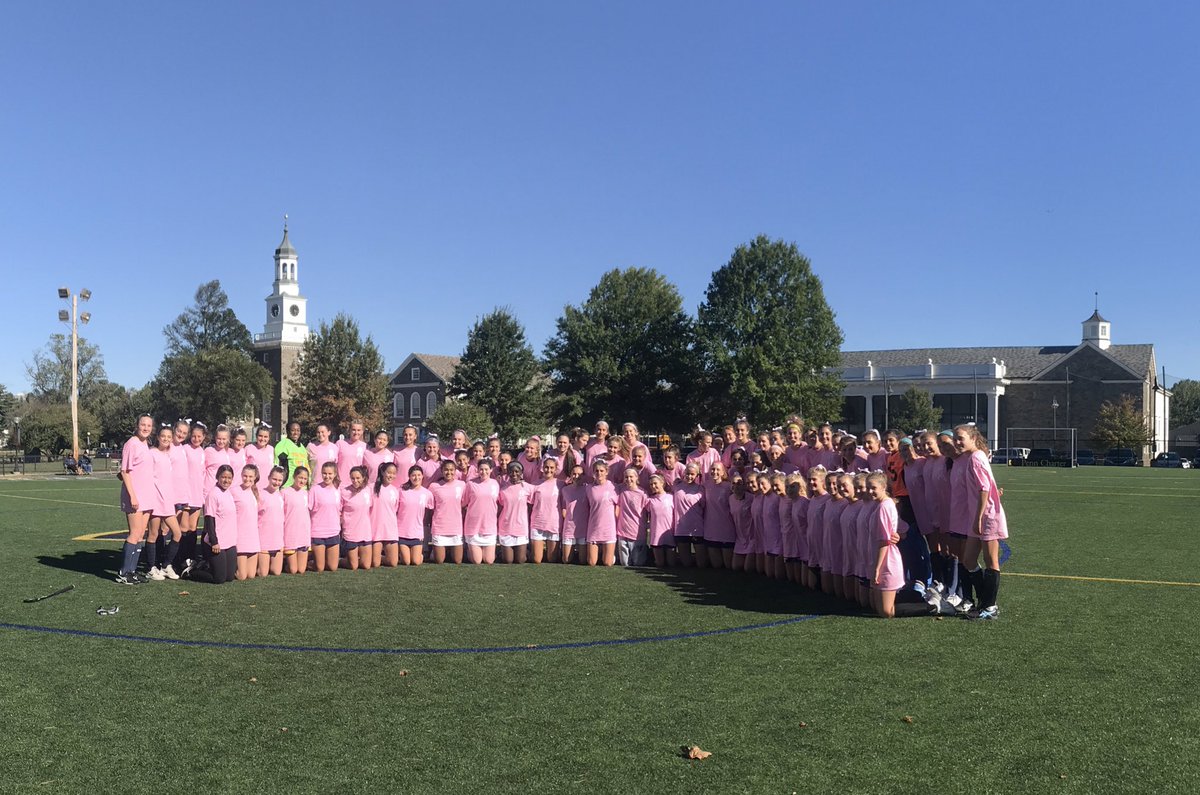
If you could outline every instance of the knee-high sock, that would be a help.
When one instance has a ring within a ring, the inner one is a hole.
[[[944,582],[946,589],[946,594],[959,594],[961,597],[960,588],[960,580],[958,574],[958,564],[956,559],[946,554],[945,559],[945,574],[947,578]]]
[[[144,550],[144,555],[148,568],[154,568],[157,566],[158,552],[158,544],[156,540],[147,544]]]
[[[973,601],[973,580],[972,573],[959,561],[958,568],[959,582],[962,594],[963,601]]]
[[[122,563],[120,571],[121,574],[128,574],[134,571],[137,565],[139,548],[137,544],[125,542],[122,551]]]
[[[175,566],[181,542],[170,537],[166,544],[165,552],[163,558],[163,566],[169,565]]]
[[[1000,571],[996,569],[987,569],[982,572],[983,588],[983,592],[980,596],[980,603],[982,607],[988,607],[995,606],[997,602],[1000,578]]]

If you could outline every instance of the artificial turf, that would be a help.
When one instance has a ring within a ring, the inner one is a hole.
[[[1196,583],[1199,555],[1191,538],[1200,501],[1200,472],[1101,469],[1000,469],[1012,538],[997,621],[877,620],[791,586],[725,572],[601,570],[559,566],[435,567],[273,578],[216,587],[183,581],[121,587],[110,581],[120,544],[72,537],[122,528],[113,479],[0,481],[0,623],[227,644],[270,644],[307,650],[178,645],[0,628],[0,790],[80,792],[149,788],[250,792],[460,791],[583,792],[930,792],[952,787],[975,792],[1195,792],[1200,786],[1200,700],[1196,690],[1200,587],[1021,577],[1020,573]],[[790,621],[749,631],[618,645],[554,646],[678,635]],[[701,762],[681,758],[681,747],[695,743],[713,755]],[[34,604],[21,601],[70,584],[75,591]],[[97,616],[96,607],[115,605],[118,615]],[[422,652],[500,647],[508,651]]]

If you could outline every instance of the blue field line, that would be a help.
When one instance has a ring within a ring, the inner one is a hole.
[[[999,540],[1000,550],[1000,564],[1003,565],[1012,557],[1012,549],[1005,540]]]
[[[727,628],[657,636],[547,644],[535,644],[493,647],[439,648],[372,648],[296,646],[278,644],[225,642],[200,640],[188,640],[108,633],[0,622],[0,629],[24,631],[98,639],[141,642],[192,647],[225,649],[274,651],[292,653],[362,654],[369,655],[435,655],[536,652],[632,645],[708,637],[767,629],[794,624],[823,617],[819,614],[798,616],[764,623]]]

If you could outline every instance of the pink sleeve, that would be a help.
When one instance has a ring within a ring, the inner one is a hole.
[[[970,466],[968,473],[969,482],[977,486],[976,491],[990,491],[990,479],[987,472],[988,468],[985,457],[982,453],[977,451],[971,455]]]

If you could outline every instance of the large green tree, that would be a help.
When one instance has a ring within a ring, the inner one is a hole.
[[[88,408],[95,418],[99,429],[99,437],[93,437],[93,445],[102,442],[115,446],[122,444],[135,430],[137,417],[143,413],[152,413],[153,405],[153,395],[149,384],[139,389],[128,389],[112,382],[104,382],[99,387],[88,404]],[[160,415],[162,421],[170,421],[181,415],[172,416]]]
[[[714,273],[698,312],[697,333],[705,361],[707,413],[702,414],[709,422],[726,421],[736,412],[744,412],[757,424],[775,423],[792,413],[799,413],[813,421],[839,418],[842,408],[842,381],[835,371],[826,370],[839,366],[843,335],[824,296],[822,283],[795,244],[759,236],[747,245],[739,245],[728,262]]]
[[[1171,424],[1175,427],[1191,424],[1200,421],[1200,381],[1189,379],[1182,379],[1174,384],[1171,388],[1173,394],[1171,400]]]
[[[485,438],[491,433],[494,426],[492,420],[485,409],[467,400],[451,400],[443,402],[426,422],[426,427],[441,438],[449,439],[455,430],[463,429],[471,439]]]
[[[70,405],[65,403],[50,403],[42,401],[32,401],[25,408],[21,418],[21,447],[28,452],[36,451],[55,456],[72,449],[72,422]],[[90,433],[94,441],[99,435],[99,425],[94,416],[88,411],[81,409],[78,415],[78,426],[81,442]]]
[[[65,334],[52,334],[45,347],[34,352],[32,362],[26,364],[26,372],[31,385],[30,394],[34,399],[50,404],[65,403],[70,401],[72,376],[71,343],[70,336]],[[77,338],[78,383],[80,404],[85,404],[90,400],[98,386],[107,380],[102,356],[97,346],[82,337]]]
[[[450,394],[462,397],[484,410],[494,424],[495,430],[504,442],[512,445],[520,438],[547,430],[549,422],[549,404],[548,383],[533,350],[526,340],[524,328],[506,308],[498,308],[475,323],[469,333],[466,346],[449,387]]]
[[[167,342],[167,355],[192,354],[208,350],[231,349],[242,351],[248,355],[252,353],[252,338],[248,329],[238,318],[228,304],[228,296],[221,287],[219,280],[213,280],[198,286],[194,296],[194,304],[177,317],[175,321],[163,329]]]
[[[4,385],[0,384],[0,431],[7,429],[15,412],[16,404],[15,396]]]
[[[938,429],[943,412],[942,408],[934,406],[931,393],[916,387],[911,387],[898,397],[895,408],[890,411],[889,427],[899,429],[909,434],[918,429]]]
[[[321,422],[330,423],[333,428],[347,430],[351,420],[362,420],[370,430],[382,428],[387,417],[388,383],[382,356],[371,337],[362,338],[357,322],[343,314],[338,314],[331,323],[322,322],[316,332],[305,342],[299,363],[291,379],[293,396],[289,404],[289,416],[310,428]]]
[[[1120,398],[1117,402],[1107,401],[1100,406],[1092,437],[1102,447],[1133,448],[1137,454],[1152,438],[1147,420],[1136,406],[1132,397],[1127,395]]]
[[[693,328],[676,287],[654,269],[630,268],[606,272],[581,306],[566,306],[545,349],[545,362],[555,396],[555,416],[563,425],[585,423],[601,418],[636,422],[644,433],[691,427],[686,398],[694,387],[698,369],[693,346]]]

